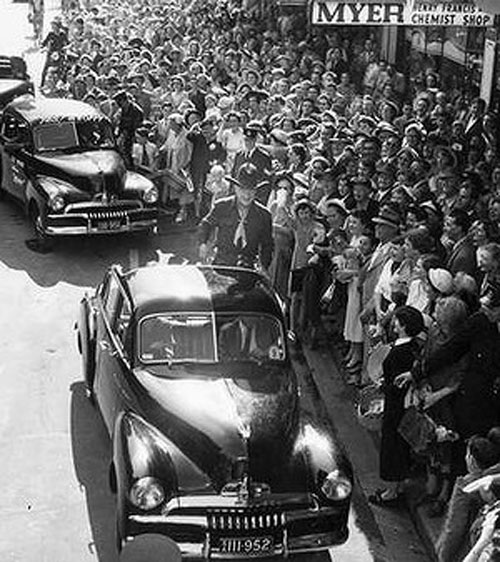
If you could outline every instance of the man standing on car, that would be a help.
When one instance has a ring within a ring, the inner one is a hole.
[[[255,200],[259,175],[255,166],[250,163],[246,163],[241,166],[236,178],[231,180],[235,188],[235,195],[219,200],[201,221],[199,226],[200,258],[203,262],[207,261],[209,251],[208,242],[212,233],[216,230],[216,238],[215,243],[216,251],[214,263],[219,264],[253,268],[258,265],[266,273],[271,262],[273,250],[272,221],[270,212],[262,205]]]
[[[143,112],[139,105],[133,101],[129,93],[125,91],[120,91],[114,95],[113,99],[120,108],[120,114],[118,128],[118,144],[125,162],[127,169],[134,169],[134,165],[132,155],[133,146],[135,139],[135,133],[143,121]]]

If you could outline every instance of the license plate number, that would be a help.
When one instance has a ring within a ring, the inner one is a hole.
[[[234,554],[257,555],[266,553],[270,553],[274,551],[274,539],[270,536],[266,536],[262,537],[244,537],[220,538],[217,550],[221,553]]]
[[[114,219],[110,220],[102,220],[98,221],[97,226],[99,230],[116,230],[120,228],[121,226],[121,220],[119,219]]]

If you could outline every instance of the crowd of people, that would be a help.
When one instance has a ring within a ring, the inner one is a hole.
[[[467,549],[464,539],[473,520],[495,499],[495,479],[500,472],[500,391],[498,366],[500,362],[500,171],[498,118],[475,92],[445,91],[433,66],[422,64],[421,74],[413,81],[380,58],[378,46],[369,31],[317,30],[271,9],[264,20],[246,13],[238,1],[183,1],[69,0],[42,43],[48,54],[40,88],[46,96],[72,97],[98,107],[113,121],[126,165],[148,174],[159,186],[163,205],[175,212],[175,222],[199,222],[200,258],[220,263],[261,268],[289,308],[291,329],[297,341],[313,347],[323,340],[345,342],[345,382],[359,388],[371,382],[370,358],[377,345],[391,343],[383,365],[384,408],[381,451],[381,476],[387,486],[369,496],[377,505],[394,506],[410,469],[413,451],[398,429],[411,401],[436,424],[436,439],[425,456],[428,472],[426,497],[432,515],[448,512],[438,550],[442,561],[455,561]],[[479,539],[466,560],[475,560],[491,547],[494,526],[491,514],[474,536]]]

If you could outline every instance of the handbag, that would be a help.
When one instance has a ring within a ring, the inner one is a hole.
[[[425,454],[436,440],[436,423],[430,417],[415,406],[410,406],[405,412],[400,421],[397,431],[409,445],[414,452],[418,454]]]

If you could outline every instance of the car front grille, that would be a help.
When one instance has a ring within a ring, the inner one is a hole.
[[[107,211],[104,210],[100,211],[96,211],[88,213],[89,220],[98,220],[119,219],[127,217],[127,211]]]
[[[84,214],[93,220],[105,220],[115,218],[121,218],[126,216],[130,211],[140,209],[142,206],[139,201],[130,201],[111,205],[90,203],[86,202],[70,204],[66,207],[65,212],[67,214]]]
[[[275,507],[259,506],[240,509],[241,508],[218,509],[211,509],[207,514],[208,527],[210,531],[220,532],[221,531],[246,531],[259,530],[274,531],[283,527],[285,520],[284,513],[277,511]]]

